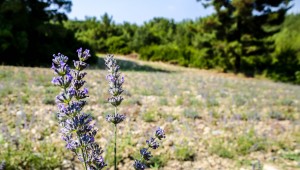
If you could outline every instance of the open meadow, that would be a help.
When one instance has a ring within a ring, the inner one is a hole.
[[[153,134],[155,128],[160,126],[165,130],[166,136],[162,143],[160,148],[152,152],[154,156],[148,165],[152,169],[177,170],[257,170],[264,169],[291,170],[300,169],[300,86],[273,82],[269,80],[250,78],[215,72],[174,66],[161,63],[145,62],[122,57],[117,57],[122,73],[125,77],[124,90],[124,100],[119,109],[121,113],[126,115],[126,120],[119,125],[118,138],[118,165],[120,170],[132,170],[133,160],[139,156],[139,149],[145,144],[145,140]],[[84,169],[75,156],[64,147],[65,143],[60,137],[58,124],[55,114],[57,110],[55,103],[55,96],[60,93],[60,88],[53,86],[51,82],[54,73],[50,68],[0,66],[0,162],[5,161],[7,169],[79,169]],[[109,96],[107,82],[102,57],[97,66],[92,66],[87,70],[86,85],[89,89],[88,103],[84,109],[85,113],[90,113],[96,121],[96,126],[99,130],[95,141],[105,150],[103,154],[108,167],[112,169],[113,161],[113,126],[104,119],[106,115],[113,112],[113,109],[106,100]]]

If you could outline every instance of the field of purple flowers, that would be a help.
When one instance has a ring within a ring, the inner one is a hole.
[[[181,170],[213,170],[217,169],[228,170],[257,170],[270,168],[288,170],[300,169],[300,86],[272,82],[267,80],[250,78],[187,68],[178,67],[160,63],[143,62],[132,59],[119,58],[122,75],[124,75],[123,94],[124,100],[118,111],[127,117],[118,127],[118,169],[131,170],[135,158],[139,157],[139,150],[145,143],[145,139],[150,137],[158,126],[164,129],[167,137],[163,140],[160,148],[153,152],[153,157],[148,165],[150,169]],[[54,73],[50,68],[39,68],[0,66],[0,163],[8,169],[83,169],[82,165],[73,154],[65,149],[65,144],[60,135],[56,115],[55,96],[59,93],[60,89],[54,86],[51,82]],[[113,127],[105,119],[106,115],[111,114],[114,110],[106,100],[109,96],[106,77],[107,73],[103,68],[103,58],[99,58],[99,67],[90,67],[85,78],[89,92],[88,103],[85,107],[85,112],[91,114],[95,121],[95,125],[99,130],[96,136],[96,141],[104,151],[103,156],[110,169],[113,165]]]

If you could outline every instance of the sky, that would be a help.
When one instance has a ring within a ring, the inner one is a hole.
[[[69,19],[84,20],[86,16],[91,17],[95,17],[99,19],[104,13],[107,13],[114,18],[112,19],[117,23],[122,23],[125,21],[136,24],[141,25],[145,22],[149,21],[155,17],[162,17],[170,19],[173,19],[177,22],[181,21],[185,19],[191,19],[193,20],[197,18],[202,17],[209,15],[213,12],[213,8],[204,9],[201,3],[194,0],[72,0],[73,5],[72,10],[68,15]],[[293,0],[294,7],[287,13],[300,13],[300,1],[298,0]]]

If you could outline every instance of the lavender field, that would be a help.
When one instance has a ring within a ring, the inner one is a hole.
[[[262,169],[277,170],[291,170],[300,169],[300,86],[273,82],[268,80],[259,79],[188,68],[178,67],[160,63],[145,62],[119,57],[121,71],[125,78],[124,89],[124,99],[119,111],[127,116],[126,121],[119,125],[118,138],[118,165],[120,170],[132,170],[133,159],[138,157],[139,150],[156,127],[160,126],[165,130],[166,138],[162,143],[160,148],[155,151],[149,165],[149,169],[180,170],[258,170]],[[66,150],[59,134],[59,129],[55,114],[57,110],[54,100],[60,89],[51,84],[53,72],[50,68],[39,68],[4,66],[0,66],[0,163],[5,162],[7,169],[84,169],[72,153]],[[85,78],[89,93],[88,103],[84,111],[92,115],[99,130],[96,141],[104,150],[104,156],[108,169],[112,169],[113,163],[113,127],[105,120],[105,116],[113,112],[113,108],[106,102],[108,97],[106,75],[101,58],[98,66],[90,67]]]

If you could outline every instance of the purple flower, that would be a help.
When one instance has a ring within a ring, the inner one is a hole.
[[[103,60],[105,60],[105,64],[108,68],[109,69],[114,68],[118,65],[116,65],[116,60],[114,59],[114,55],[108,54],[110,55],[107,55],[105,59]]]
[[[80,100],[90,96],[86,95],[88,94],[88,92],[87,88],[83,88],[85,89],[81,91],[82,90],[78,90],[74,93],[76,94],[74,95],[77,100]]]
[[[76,90],[80,89],[85,83],[87,81],[81,80],[79,80],[75,79],[74,81],[73,79],[72,85]]]
[[[150,159],[152,156],[150,151],[147,150],[149,149],[143,148],[140,150],[140,153],[143,158],[143,159],[147,160],[151,160]]]
[[[84,87],[83,94],[87,95],[88,94],[88,90],[89,89],[85,88]]]
[[[88,64],[82,61],[72,61],[74,62],[74,66],[76,70],[81,71],[88,67]]]
[[[108,102],[112,104],[112,105],[116,107],[120,105],[123,100],[123,97],[121,96],[115,96],[117,97],[112,97],[108,98]]]
[[[124,77],[122,76],[120,80],[119,78],[118,85],[122,85],[124,82]]]
[[[88,114],[83,113],[79,114],[73,118],[74,122],[74,124],[78,126],[78,127],[86,125],[88,125],[92,120],[91,116]]]
[[[125,120],[126,116],[125,115],[117,114],[115,115],[107,115],[106,118],[107,121],[113,123],[114,124],[118,124]]]
[[[64,103],[68,104],[71,100],[72,96],[72,94],[68,93],[69,94],[61,93],[60,94],[56,96],[56,103],[60,104],[58,103]]]
[[[65,88],[69,87],[73,78],[68,72],[67,74],[63,76],[55,77],[52,79],[52,84],[56,85],[57,86],[61,86],[59,87]]]
[[[85,72],[81,72],[76,70],[72,70],[72,73],[74,77],[76,80],[80,80],[84,78],[87,73]]]
[[[85,134],[81,136],[81,141],[85,144],[93,143],[94,141],[94,137],[86,134]]]
[[[66,146],[67,149],[74,151],[80,146],[78,141],[73,139],[73,138],[72,134],[68,134],[64,136],[62,136],[62,139],[67,143]]]
[[[82,48],[79,48],[77,51],[79,60],[81,61],[85,61],[92,55],[89,54],[89,50],[87,49],[83,52],[82,53]]]
[[[70,87],[68,86],[72,83],[71,82],[73,79],[72,75],[68,73],[69,74],[66,74],[64,81],[64,87]]]
[[[155,149],[157,149],[159,147],[159,143],[155,141],[155,138],[151,137],[150,140],[146,140],[146,142],[150,148]]]
[[[134,160],[134,165],[133,166],[135,170],[144,170],[146,167],[143,163],[137,160]]]
[[[77,91],[75,91],[77,90],[72,87],[70,87],[67,91],[67,93],[68,95],[73,97],[74,96],[75,96]]]
[[[107,80],[114,83],[116,81],[115,77],[114,77],[111,75],[107,75],[106,78]]]
[[[58,64],[52,63],[52,65],[51,69],[53,69],[56,74],[60,76],[63,76],[69,73],[70,72],[70,68],[69,67],[66,63],[62,62]]]
[[[68,107],[64,106],[66,105],[62,103],[59,103],[57,106],[59,110],[59,114],[60,112],[61,116],[65,116],[70,114],[71,112]]]
[[[104,160],[102,156],[98,157],[97,157],[93,159],[93,162],[96,168],[97,169],[101,169],[105,167],[106,166],[108,165],[104,162]]]
[[[68,61],[68,57],[63,55],[60,53],[58,53],[57,57],[55,54],[53,55],[54,59],[52,59],[52,62],[57,65],[59,65],[61,63],[66,63]]]
[[[121,94],[124,90],[120,88],[111,88],[110,87],[109,92],[112,96],[117,96]]]
[[[69,113],[78,113],[82,110],[86,103],[87,102],[82,100],[80,101],[72,101],[69,105],[67,109]]]
[[[160,140],[163,138],[165,138],[165,135],[164,130],[159,127],[156,131],[155,136]]]
[[[61,77],[53,77],[52,81],[50,82],[53,84],[57,86],[63,87],[64,86],[63,77],[59,76]]]

